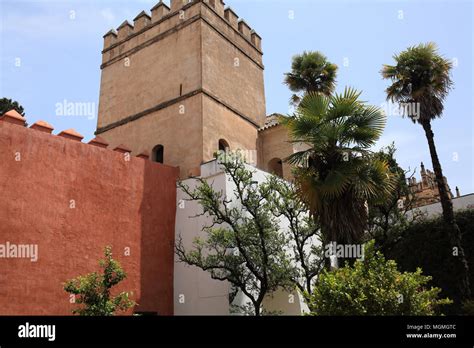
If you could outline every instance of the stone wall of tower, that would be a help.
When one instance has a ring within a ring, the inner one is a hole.
[[[196,170],[202,161],[203,156],[202,141],[202,96],[198,94],[173,104],[151,113],[145,116],[119,126],[100,134],[104,138],[113,146],[122,143],[127,144],[131,149],[133,154],[138,154],[145,151],[151,153],[153,148],[159,144],[164,146],[164,156],[165,164],[173,166],[180,167],[180,177],[194,176],[200,173]],[[185,111],[182,115],[180,109]]]
[[[136,17],[133,26],[126,21],[115,31],[111,31],[105,35],[104,40],[98,123],[96,133],[106,139],[112,146],[122,143],[129,144],[134,155],[144,151],[151,152],[156,145],[164,145],[164,163],[180,167],[180,177],[199,175],[201,163],[211,160],[218,147],[219,138],[229,142],[231,150],[241,149],[249,151],[257,151],[257,129],[264,123],[265,107],[261,38],[229,8],[225,10],[223,0],[198,0],[190,1],[172,0],[170,9],[161,2],[152,9],[150,16],[143,12]]]
[[[203,162],[208,162],[214,158],[214,154],[218,149],[218,143],[220,139],[224,139],[229,145],[230,150],[234,151],[238,149],[242,151],[249,163],[257,164],[257,143],[258,131],[256,127],[230,110],[210,97],[204,95],[203,100],[203,126],[202,130],[203,142]]]
[[[227,20],[215,14],[212,8],[203,6],[202,19],[202,49],[203,89],[227,105],[239,118],[246,118],[257,127],[263,126],[266,114],[264,88],[262,53],[251,41],[251,37],[245,35],[245,27],[240,26],[242,33]]]
[[[274,171],[271,164],[274,161],[281,161],[282,177],[287,180],[292,180],[293,176],[291,172],[291,165],[284,161],[287,158],[294,153],[294,144],[290,142],[290,136],[286,127],[279,124],[275,124],[261,128],[259,132],[258,147],[258,168],[273,174]]]

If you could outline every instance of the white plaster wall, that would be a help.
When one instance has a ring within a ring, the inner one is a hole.
[[[175,315],[229,315],[229,309],[228,299],[229,287],[228,283],[211,279],[209,274],[195,267],[188,266],[179,262],[175,254],[174,285],[174,311]],[[209,223],[209,218],[203,216],[192,218],[194,216],[203,212],[197,202],[184,201],[184,208],[180,208],[180,201],[187,197],[182,191],[178,189],[177,199],[178,201],[175,232],[176,241],[181,236],[185,247],[188,251],[192,246],[193,239],[199,236],[205,237],[205,233],[201,232],[203,226]],[[213,187],[217,190],[225,190],[225,174],[212,171],[213,162],[202,166],[203,175],[208,181],[213,183]],[[196,185],[196,180],[192,179],[187,179],[184,183],[193,189]]]
[[[474,209],[474,194],[470,194],[458,197],[452,199],[453,204],[453,208],[455,211],[459,210],[470,209]],[[424,214],[428,217],[433,217],[436,215],[442,214],[442,207],[440,202],[436,203],[417,208],[408,213],[410,213],[413,211],[420,212]]]
[[[185,265],[181,263],[176,263],[174,273],[174,307],[175,315],[230,315],[228,296],[230,289],[230,283],[211,279],[207,272],[202,271],[198,268]],[[180,208],[180,201],[185,198],[184,192],[178,190],[177,201],[178,205],[176,223],[176,239],[182,237],[184,245],[189,250],[192,246],[192,241],[199,235],[204,237],[205,233],[201,232],[203,226],[209,223],[209,218],[203,216],[195,218],[191,218],[202,212],[199,205],[195,202],[184,202],[184,207]],[[308,310],[296,290],[290,294],[283,291],[278,291],[264,300],[264,309],[287,315],[298,315]],[[223,190],[228,199],[232,197],[234,185],[230,178],[227,178],[215,160],[201,165],[201,176],[212,184],[215,190]],[[248,167],[255,171],[254,180],[261,183],[269,174],[253,167]],[[234,304],[242,305],[249,302],[248,298],[240,292],[234,300]],[[190,178],[184,182],[192,188],[196,186],[196,180]],[[288,229],[286,221],[282,221],[282,229]],[[179,261],[175,255],[175,262]]]

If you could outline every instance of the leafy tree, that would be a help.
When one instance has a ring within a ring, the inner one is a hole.
[[[399,166],[394,156],[396,151],[393,142],[391,145],[373,154],[374,158],[387,162],[390,171],[394,178],[394,188],[386,195],[385,199],[369,204],[368,233],[366,237],[368,240],[375,239],[376,245],[384,254],[393,247],[402,239],[407,227],[423,216],[422,214],[412,210],[415,206],[416,200],[416,196],[410,192],[407,182],[407,174],[410,173]]]
[[[384,198],[394,187],[393,178],[386,162],[372,157],[369,149],[379,138],[385,126],[385,116],[379,108],[365,104],[359,100],[360,93],[350,88],[343,93],[328,97],[320,94],[310,93],[304,97],[293,117],[284,118],[280,121],[288,127],[293,142],[306,144],[308,148],[292,155],[286,160],[296,166],[294,172],[299,191],[314,217],[321,225],[322,240],[324,245],[334,242],[341,244],[355,244],[360,243],[367,227],[368,215],[366,202],[376,202]]]
[[[320,244],[321,238],[320,227],[311,216],[295,185],[290,184],[276,176],[271,176],[268,180],[268,185],[275,191],[269,200],[272,214],[276,217],[288,223],[289,229],[288,231],[290,240],[289,246],[291,246],[295,276],[291,279],[308,305],[310,304],[306,295],[312,291],[317,276],[324,267],[324,252],[323,248]]]
[[[24,108],[16,101],[14,101],[11,99],[5,98],[1,98],[0,101],[0,116],[9,111],[13,109],[17,111],[20,115],[25,116]]]
[[[65,291],[76,296],[75,303],[81,305],[81,307],[73,310],[72,314],[78,314],[82,316],[112,316],[118,311],[124,311],[134,306],[135,302],[131,300],[129,292],[122,292],[116,296],[111,296],[111,288],[119,283],[126,278],[126,274],[123,270],[118,262],[112,258],[112,252],[111,247],[106,247],[104,251],[105,259],[98,262],[103,271],[103,275],[95,272],[69,280],[65,283],[64,288]]]
[[[204,226],[205,238],[196,238],[191,249],[187,251],[180,236],[177,243],[176,252],[180,261],[209,272],[213,279],[228,281],[250,299],[252,306],[250,313],[258,316],[262,314],[262,303],[265,297],[280,288],[291,290],[296,286],[300,289],[310,290],[314,278],[321,268],[321,262],[317,253],[319,249],[307,247],[309,243],[317,234],[317,227],[308,216],[306,208],[289,184],[274,176],[269,176],[267,180],[261,183],[254,182],[253,171],[246,166],[239,155],[228,154],[219,157],[219,162],[233,186],[233,199],[229,199],[222,191],[216,192],[206,180],[199,178],[197,187],[193,189],[183,183],[178,186],[189,196],[188,200],[198,202],[202,208],[202,215],[208,216],[211,222],[208,226]],[[288,223],[291,232],[285,233],[280,227],[282,219]],[[238,308],[245,312],[246,308]]]
[[[305,94],[311,92],[320,93],[328,96],[334,91],[336,83],[337,65],[330,63],[324,55],[319,52],[306,51],[302,53],[304,54],[293,56],[292,67],[291,72],[285,74],[285,78],[284,83],[295,93],[292,97],[292,102],[297,105],[301,99],[301,93]]]
[[[431,277],[422,275],[422,270],[418,268],[415,273],[400,273],[397,269],[397,264],[392,260],[386,260],[381,252],[375,250],[373,241],[366,245],[364,260],[355,262],[353,266],[349,265],[331,272],[323,271],[311,296],[313,315],[431,315],[438,314],[439,307],[451,303],[450,299],[438,299],[439,288],[426,288],[426,284],[430,281]]]
[[[414,123],[418,123],[423,127],[428,143],[434,171],[442,205],[444,222],[449,226],[450,246],[452,250],[456,250],[456,266],[453,271],[460,274],[459,284],[460,290],[466,297],[470,297],[469,275],[468,265],[462,246],[460,230],[456,223],[452,204],[444,178],[443,172],[434,141],[434,135],[431,125],[432,120],[442,116],[444,108],[444,102],[453,84],[450,75],[453,63],[439,54],[436,44],[430,42],[409,48],[394,57],[396,65],[384,65],[381,73],[384,78],[391,80],[392,84],[387,89],[387,99],[402,105],[420,105],[419,112],[415,112],[416,108],[407,108],[407,115]]]

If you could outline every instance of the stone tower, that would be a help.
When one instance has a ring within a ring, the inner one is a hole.
[[[414,207],[419,207],[435,203],[440,202],[440,196],[435,174],[424,166],[423,162],[421,162],[420,171],[421,177],[421,181],[418,182],[416,178],[412,177],[408,179],[408,184],[410,191],[416,198],[414,205]],[[445,186],[448,193],[450,199],[454,198],[452,194],[446,177],[443,177]]]
[[[222,147],[256,152],[258,131],[265,123],[265,104],[261,38],[229,8],[225,9],[223,0],[171,0],[171,9],[161,1],[151,9],[151,16],[143,11],[134,20],[133,25],[126,21],[121,24],[116,31],[112,30],[105,35],[102,56],[99,114],[96,134],[106,140],[113,147],[123,144],[129,147],[133,156],[147,151],[153,160],[174,166],[179,166],[181,177],[199,175],[201,164],[213,159],[215,153]]]

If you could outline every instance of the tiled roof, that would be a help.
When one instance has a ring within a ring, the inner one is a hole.
[[[283,115],[276,113],[269,115],[266,118],[264,126],[259,129],[259,131],[263,131],[265,130],[279,125],[279,117],[283,116]]]

